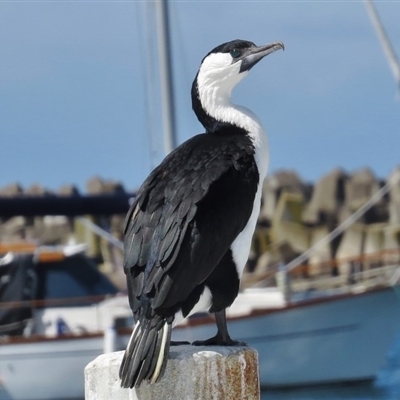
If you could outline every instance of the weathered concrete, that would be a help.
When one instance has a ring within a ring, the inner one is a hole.
[[[320,179],[314,186],[306,183],[293,171],[279,171],[268,176],[263,186],[263,198],[261,212],[255,234],[250,258],[246,271],[250,271],[252,275],[248,274],[242,282],[243,287],[265,277],[281,262],[286,262],[287,254],[281,251],[281,245],[289,244],[295,255],[302,253],[334,229],[351,215],[374,194],[385,182],[378,179],[368,168],[349,173],[339,169],[335,169]],[[343,258],[372,252],[376,249],[390,250],[400,247],[400,180],[396,181],[387,195],[356,221],[362,226],[362,232],[347,234],[340,235],[333,243],[318,247],[309,260],[311,267],[308,271],[309,276],[330,273],[332,263],[328,262],[336,256],[337,248],[343,263],[339,273],[348,271]],[[59,218],[27,217],[0,218],[0,242],[7,243],[26,241],[41,244],[65,244],[71,242],[88,243],[88,254],[100,261],[102,271],[109,275],[122,291],[126,286],[126,281],[121,269],[115,267],[121,265],[122,252],[97,237],[76,219],[67,221]],[[123,185],[115,181],[95,177],[88,181],[86,193],[93,195],[125,192]],[[53,193],[37,184],[25,189],[16,183],[0,188],[0,197],[18,197],[28,195],[42,196]],[[125,215],[101,216],[88,216],[92,222],[107,230],[120,239],[123,231]],[[66,196],[74,196],[79,194],[77,188],[71,187],[62,188],[57,192]],[[392,180],[400,173],[399,165],[385,181]],[[387,257],[398,261],[398,254],[393,252]],[[271,274],[271,281],[264,280],[265,284],[274,284],[274,279]],[[376,224],[385,224],[384,228],[377,227],[368,228]]]
[[[284,243],[288,243],[295,252],[301,253],[309,247],[309,229],[301,223],[301,219],[303,204],[303,197],[298,194],[284,192],[281,195],[278,202],[272,222],[272,238],[274,243],[278,245]],[[282,260],[284,262],[288,262],[288,260]]]
[[[317,276],[321,274],[332,274],[332,267],[329,263],[332,257],[331,243],[324,243],[319,245],[311,255],[309,261],[309,265],[308,274],[311,276]],[[329,234],[329,229],[325,226],[317,226],[310,229],[310,247],[314,246],[318,243]]]
[[[303,221],[307,224],[314,225],[325,224],[331,220],[337,213],[344,199],[343,198],[343,185],[347,178],[346,174],[340,169],[335,169],[331,172],[323,176],[315,185],[310,202],[306,206],[303,215]]]
[[[347,205],[350,209],[355,211],[365,203],[371,197],[381,188],[379,182],[373,173],[369,168],[363,168],[363,169],[356,171],[350,175],[348,179],[345,183],[345,201]]]
[[[389,204],[389,224],[394,225],[400,225],[400,165],[392,172],[388,178],[388,180],[393,181],[392,186],[390,190],[390,198],[391,200]]]
[[[123,352],[118,352],[101,355],[85,367],[85,400],[167,400],[171,399],[182,400],[258,400],[260,396],[258,370],[258,355],[254,349],[247,347],[198,347],[187,345],[171,347],[169,358],[164,376],[155,385],[143,384],[139,389],[120,389],[120,381],[118,377],[118,372]]]
[[[300,195],[305,199],[308,191],[310,190],[307,184],[303,182],[296,172],[287,170],[281,170],[272,175],[267,176],[263,185],[263,199],[260,214],[260,220],[264,220],[271,221],[273,217],[279,200],[280,194],[284,192],[293,193]]]
[[[340,275],[346,276],[350,276],[352,267],[351,262],[347,259],[358,257],[362,255],[363,251],[363,247],[365,236],[365,225],[363,224],[356,223],[346,230],[341,241],[336,254],[336,258],[339,262],[338,267]]]

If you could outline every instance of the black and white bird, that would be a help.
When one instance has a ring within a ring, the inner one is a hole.
[[[263,57],[285,46],[280,41],[258,47],[251,41],[236,40],[219,45],[204,57],[192,86],[192,108],[207,132],[193,137],[171,152],[143,183],[127,215],[124,233],[124,264],[130,303],[135,319],[135,325],[120,368],[121,387],[138,387],[143,381],[156,382],[163,374],[170,347],[171,329],[184,318],[198,311],[207,311],[215,314],[218,331],[215,337],[195,344],[235,345],[239,343],[230,338],[227,327],[225,309],[233,303],[239,291],[239,281],[249,255],[251,242],[260,208],[262,183],[267,171],[268,151],[265,133],[260,120],[248,109],[231,103],[231,94],[233,89]]]

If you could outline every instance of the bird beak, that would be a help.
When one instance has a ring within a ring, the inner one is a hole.
[[[263,58],[268,55],[280,49],[284,50],[284,44],[281,42],[274,42],[263,46],[255,47],[250,49],[243,55],[241,59],[241,63],[240,72],[248,71],[257,63]]]

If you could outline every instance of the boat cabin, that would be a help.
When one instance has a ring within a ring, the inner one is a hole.
[[[68,319],[79,325],[83,331],[93,328],[88,315],[86,322],[84,315],[105,299],[118,293],[116,286],[104,275],[99,271],[95,262],[86,255],[82,246],[68,246],[61,248],[38,248],[32,252],[10,252],[0,257],[0,335],[57,334],[74,330],[72,326],[68,327]],[[75,315],[73,319],[71,313]],[[77,317],[82,314],[81,318]]]

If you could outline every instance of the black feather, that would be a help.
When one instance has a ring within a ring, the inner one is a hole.
[[[130,304],[137,320],[141,321],[142,333],[133,340],[121,367],[122,387],[138,386],[143,380],[150,380],[155,370],[165,332],[160,327],[168,321],[168,335],[176,312],[181,311],[186,316],[196,303],[208,282],[213,288],[217,302],[213,308],[222,308],[225,297],[228,307],[238,290],[237,275],[233,261],[223,263],[229,266],[234,284],[228,292],[218,292],[217,285],[220,276],[215,270],[240,232],[244,229],[251,214],[259,179],[258,170],[253,157],[254,149],[251,140],[242,129],[232,128],[229,134],[203,134],[193,137],[167,156],[160,166],[153,171],[138,191],[138,195],[127,216],[125,228],[124,249],[124,268],[127,276]],[[165,352],[161,372],[165,368],[166,356]],[[142,338],[144,334],[148,335],[148,341]]]

